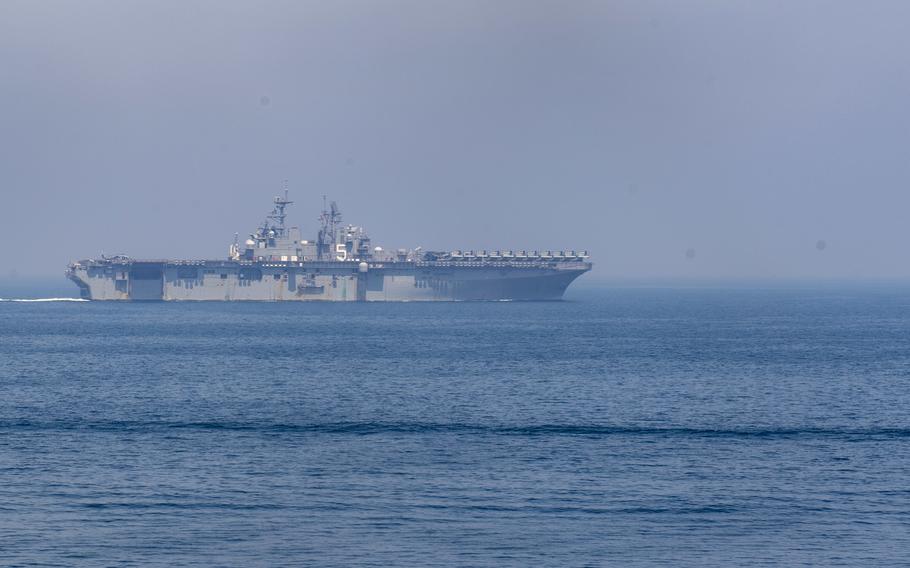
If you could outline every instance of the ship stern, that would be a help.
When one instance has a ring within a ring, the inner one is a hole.
[[[72,262],[67,267],[65,273],[66,277],[78,286],[81,299],[92,300],[91,289],[86,279],[87,275],[86,270],[84,266],[78,262]]]

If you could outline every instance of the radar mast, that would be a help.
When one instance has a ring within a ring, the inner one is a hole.
[[[275,230],[277,235],[278,236],[285,237],[285,223],[286,215],[285,208],[294,202],[288,199],[288,189],[284,188],[284,197],[278,196],[274,197],[273,201],[276,206],[266,218],[277,223],[271,228]]]
[[[341,221],[341,213],[335,201],[331,202],[326,210],[326,196],[323,195],[324,208],[319,218],[321,226],[318,236],[317,245],[317,253],[320,260],[326,258],[331,259],[334,255],[332,248],[337,241],[336,235],[337,231],[337,227]]]

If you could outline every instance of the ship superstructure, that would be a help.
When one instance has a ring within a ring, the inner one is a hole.
[[[316,239],[304,239],[299,227],[286,227],[286,208],[293,203],[286,192],[273,200],[274,207],[259,227],[241,244],[236,236],[225,260],[140,260],[121,255],[73,262],[67,268],[67,277],[77,284],[82,298],[94,300],[150,300],[370,301],[463,300],[560,300],[568,284],[592,267],[586,251],[467,250],[425,251],[419,248],[388,250],[373,244],[363,227],[342,224],[340,210],[335,202],[324,203]]]

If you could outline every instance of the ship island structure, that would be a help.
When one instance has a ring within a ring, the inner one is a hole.
[[[592,268],[587,251],[455,250],[447,252],[425,251],[420,248],[389,250],[373,245],[362,226],[342,225],[340,212],[335,202],[324,206],[316,240],[304,239],[299,227],[286,227],[286,208],[292,204],[285,189],[284,196],[274,197],[274,209],[241,246],[236,234],[227,259],[220,260],[142,260],[120,255],[77,261],[68,265],[65,275],[78,286],[82,299],[134,301],[360,301],[557,300],[575,279]]]

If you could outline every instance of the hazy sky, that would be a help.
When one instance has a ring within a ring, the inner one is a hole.
[[[323,193],[339,201],[345,221],[366,226],[377,245],[440,248],[589,248],[596,262],[592,278],[910,277],[910,1],[511,1],[315,2],[69,1],[3,0],[0,4],[0,228],[4,237],[0,278],[59,276],[69,260],[119,252],[138,257],[224,258],[235,231],[244,236],[260,222],[286,178],[294,200],[289,219],[314,237]]]

